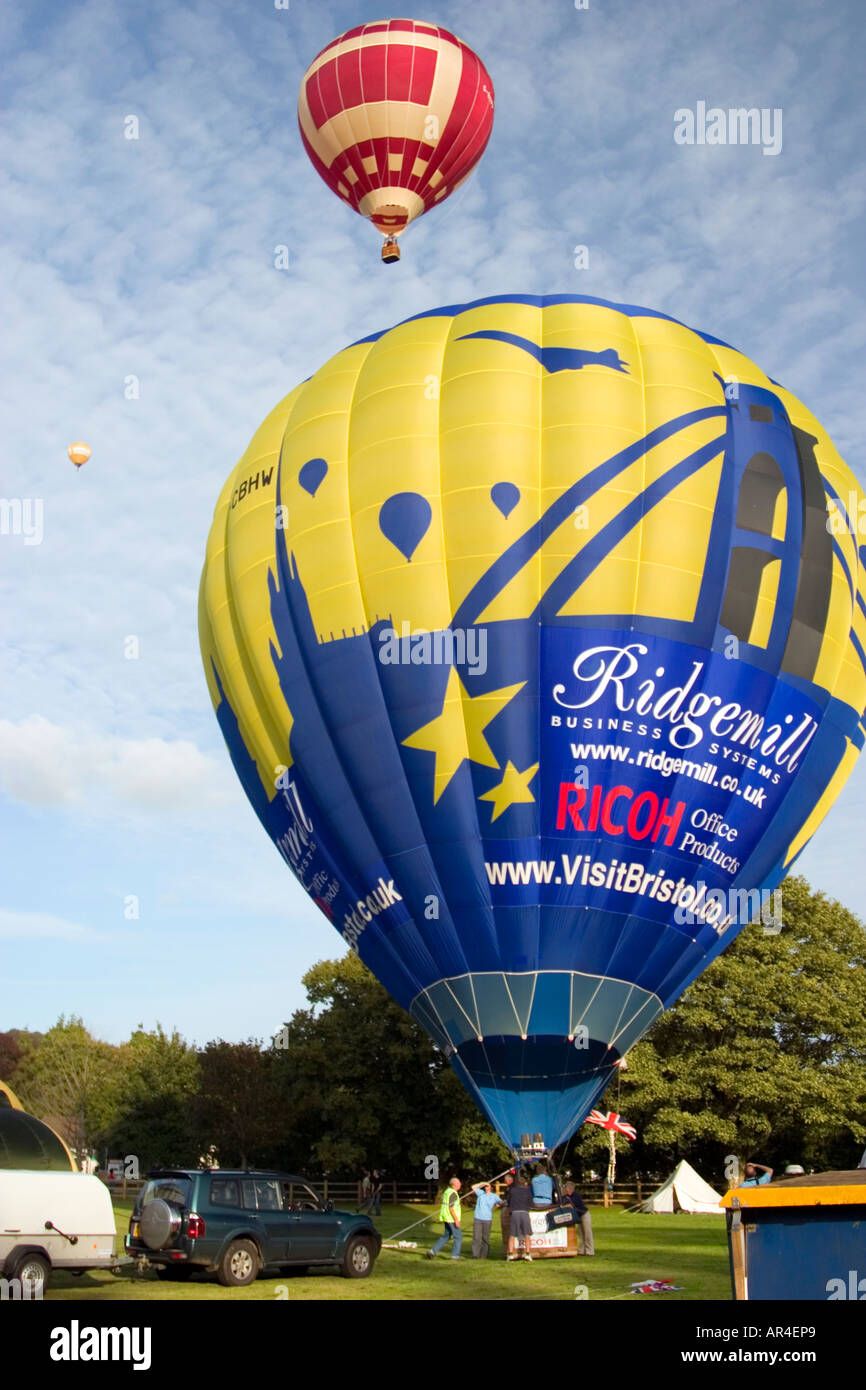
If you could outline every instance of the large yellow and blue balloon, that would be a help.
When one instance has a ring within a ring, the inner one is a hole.
[[[285,398],[263,423],[218,498],[199,600],[202,654],[216,714],[247,795],[285,861],[343,938],[435,1040],[508,1145],[537,1132],[551,1148],[574,1130],[605,1088],[621,1056],[731,940],[747,916],[732,893],[775,888],[839,794],[863,743],[866,696],[865,551],[856,532],[862,494],[822,427],[796,398],[734,348],[652,310],[580,297],[510,295],[434,310],[347,347]]]

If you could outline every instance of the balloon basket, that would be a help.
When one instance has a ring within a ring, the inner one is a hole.
[[[401,253],[398,243],[394,240],[386,240],[382,247],[381,254],[382,262],[386,264],[396,263],[401,259]]]

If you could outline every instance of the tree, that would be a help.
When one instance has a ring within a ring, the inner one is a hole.
[[[39,1046],[43,1037],[41,1033],[17,1029],[12,1029],[6,1032],[0,1032],[0,1079],[11,1082],[17,1067],[24,1056]]]
[[[147,1032],[140,1026],[120,1048],[111,1084],[116,1115],[108,1137],[109,1146],[119,1156],[135,1158],[141,1173],[155,1166],[194,1166],[199,1156],[196,1132],[195,1103],[199,1082],[199,1062],[196,1050],[175,1031],[168,1036],[158,1024],[155,1031]]]
[[[111,1095],[111,1073],[117,1057],[117,1049],[91,1037],[80,1018],[61,1016],[57,1023],[47,1032],[38,1047],[24,1055],[16,1068],[15,1088],[23,1105],[54,1128],[73,1149],[91,1151],[103,1141],[114,1118]]]
[[[445,1172],[499,1162],[506,1153],[492,1129],[484,1122],[441,1053],[433,1045],[422,1028],[393,1001],[355,954],[340,959],[320,961],[303,978],[311,1008],[297,1011],[283,1029],[282,1040],[288,1045],[274,1048],[278,1080],[289,1128],[284,1149],[293,1166],[313,1164],[327,1171],[356,1171],[365,1164],[422,1181],[428,1170]]]
[[[251,1039],[241,1043],[212,1041],[199,1053],[200,1087],[196,1102],[197,1134],[201,1153],[214,1144],[220,1164],[245,1167],[262,1162],[264,1154],[276,1142],[279,1132],[279,1104],[273,1078],[273,1061],[270,1052],[264,1049],[260,1040]]]
[[[838,903],[811,891],[804,879],[793,876],[782,886],[783,926],[778,934],[767,933],[759,922],[752,922],[629,1054],[627,1071],[605,1095],[600,1108],[620,1109],[639,1131],[636,1145],[626,1145],[633,1165],[667,1170],[681,1154],[701,1165],[720,1183],[750,1156],[782,1170],[789,1161],[818,1169],[854,1166],[866,1136],[866,934],[860,921]],[[583,1133],[577,1142],[578,1153],[590,1142]]]
[[[13,1032],[0,1032],[0,1080],[11,1082],[17,1065],[22,1055],[20,1046]]]

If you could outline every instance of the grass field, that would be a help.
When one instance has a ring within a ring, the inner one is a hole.
[[[459,1263],[451,1262],[447,1248],[434,1263],[423,1254],[443,1228],[433,1220],[411,1232],[404,1238],[420,1242],[416,1252],[382,1250],[369,1279],[348,1280],[329,1270],[302,1277],[262,1277],[248,1288],[226,1289],[205,1275],[185,1285],[162,1283],[153,1273],[116,1276],[106,1273],[54,1274],[45,1295],[47,1300],[267,1301],[276,1299],[341,1301],[453,1299],[464,1300],[574,1300],[578,1286],[585,1286],[589,1300],[643,1301],[726,1300],[731,1299],[724,1219],[713,1216],[650,1216],[591,1208],[597,1256],[507,1263],[502,1257],[498,1221],[494,1221],[490,1260],[477,1262],[471,1258],[471,1214],[465,1226],[464,1253]],[[376,1223],[385,1240],[434,1208],[386,1207]],[[643,1278],[668,1278],[682,1287],[681,1293],[632,1295],[628,1285]],[[116,1212],[120,1251],[131,1207],[118,1202]]]

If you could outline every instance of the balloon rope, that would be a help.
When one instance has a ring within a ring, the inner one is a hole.
[[[402,1235],[429,1220],[438,1218],[432,1214],[426,1216],[397,1232],[392,1234],[389,1238],[390,1241],[396,1240],[398,1236]],[[483,1181],[473,1186],[483,1186],[494,1183],[507,1174],[514,1171],[513,1167],[509,1167],[501,1173],[492,1178]]]

